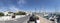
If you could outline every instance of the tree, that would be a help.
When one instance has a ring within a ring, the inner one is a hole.
[[[27,13],[23,12],[20,12],[16,13],[16,15],[25,15]]]
[[[0,16],[4,16],[4,13],[0,12]]]

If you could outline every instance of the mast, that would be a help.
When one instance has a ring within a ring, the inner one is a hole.
[[[36,7],[35,9],[35,15],[36,13]]]

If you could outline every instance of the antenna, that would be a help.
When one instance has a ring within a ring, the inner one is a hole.
[[[36,7],[35,9],[35,15],[36,13]]]
[[[36,7],[35,9],[35,14],[36,12]]]

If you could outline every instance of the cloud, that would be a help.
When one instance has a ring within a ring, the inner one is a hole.
[[[4,12],[4,11],[8,10],[7,7],[0,7],[0,12]]]
[[[17,6],[11,6],[9,7],[10,11],[14,12],[19,11],[25,11],[26,13],[26,10],[22,10],[18,8],[15,7]]]
[[[12,6],[6,7],[2,6],[4,7],[0,7],[0,12],[9,11],[14,11],[12,12],[20,10],[19,9],[15,7],[17,6],[10,5]]]
[[[9,11],[15,12],[18,11],[22,11],[15,6],[11,5],[10,7],[0,7],[0,12]]]
[[[26,4],[26,1],[24,0],[19,0],[18,3],[19,4]]]
[[[13,5],[12,1],[11,1],[11,4],[8,4],[10,1],[7,3],[8,0],[4,0],[4,3],[6,1],[6,3],[2,7],[0,7],[0,11],[7,11],[7,10],[10,10],[10,11],[17,11],[17,10],[20,10],[20,6],[22,8],[24,4],[26,4],[26,1],[25,0],[19,0],[19,1],[18,0],[16,5]],[[18,9],[16,5],[18,4],[19,8]],[[13,1],[14,2],[16,3],[15,1]],[[4,6],[5,5],[5,7]],[[3,1],[2,1],[3,2]]]
[[[17,3],[19,7],[23,7],[23,5],[25,5],[27,3],[26,0],[19,0]]]
[[[18,11],[19,9],[14,6],[11,6],[9,7],[10,11]]]

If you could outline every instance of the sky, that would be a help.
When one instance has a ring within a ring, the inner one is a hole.
[[[0,11],[7,11],[8,10],[13,11],[22,10],[26,11],[30,11],[34,12],[36,7],[36,12],[42,11],[51,12],[60,11],[60,0],[0,0]]]

